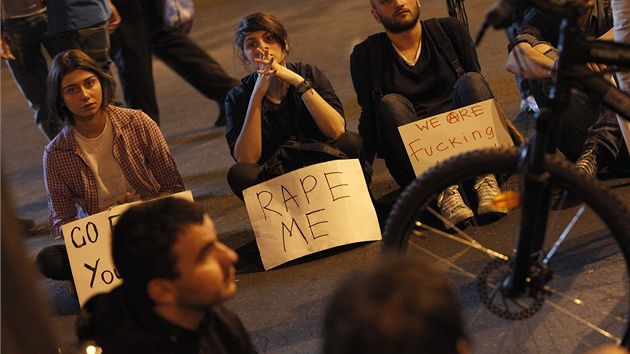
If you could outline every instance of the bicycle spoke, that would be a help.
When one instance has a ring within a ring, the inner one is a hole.
[[[543,235],[520,235],[522,211],[519,206],[503,216],[475,214],[473,221],[464,228],[445,229],[446,222],[437,208],[437,197],[446,186],[457,184],[466,204],[473,212],[478,209],[472,177],[503,169],[500,186],[503,192],[519,193],[521,186],[518,176],[505,174],[506,167],[515,169],[518,152],[508,151],[497,153],[479,151],[439,164],[441,168],[425,175],[404,192],[388,220],[384,233],[384,246],[398,248],[408,256],[430,259],[450,275],[471,333],[474,353],[582,353],[603,343],[615,343],[626,335],[627,320],[630,316],[630,289],[627,265],[622,249],[630,238],[628,227],[629,213],[619,208],[620,204],[610,192],[571,168],[567,162],[553,157],[553,163],[546,164],[552,196],[548,213],[543,213],[546,222]],[[513,287],[513,264],[518,243],[528,239],[541,241],[530,245],[522,260],[528,263],[524,289]],[[557,193],[567,189],[571,194]]]
[[[581,207],[569,224],[562,233],[554,245],[548,253],[543,261],[544,264],[547,264],[549,260],[560,246],[566,237],[573,228],[575,224],[579,219],[583,213],[586,207],[587,206],[583,205]]]

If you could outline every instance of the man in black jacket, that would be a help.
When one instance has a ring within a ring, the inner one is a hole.
[[[255,349],[247,332],[237,316],[220,304],[236,292],[234,263],[239,259],[236,253],[218,240],[213,221],[200,207],[186,200],[170,197],[132,207],[121,216],[113,231],[112,250],[113,260],[124,283],[109,293],[96,295],[86,303],[78,320],[78,338],[82,341],[92,340],[103,349],[103,353],[254,353]]]
[[[416,178],[413,168],[397,127],[449,111],[493,98],[493,93],[481,73],[481,69],[472,40],[465,26],[455,18],[441,18],[436,21],[420,21],[420,0],[404,0],[388,1],[370,0],[373,18],[384,26],[385,32],[373,36],[355,46],[350,58],[351,74],[361,112],[359,127],[367,159],[371,162],[377,154],[384,159],[389,171],[400,187],[404,188]],[[475,214],[464,202],[456,185],[447,188],[437,200],[446,228],[456,225],[462,227]],[[495,207],[492,203],[493,198],[501,192],[494,175],[477,177],[475,187],[479,204],[477,214],[505,214],[507,210]],[[439,24],[432,27],[430,22]]]

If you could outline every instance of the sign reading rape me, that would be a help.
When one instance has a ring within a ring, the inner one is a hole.
[[[473,150],[490,147],[504,147],[513,146],[513,142],[505,124],[499,116],[494,98],[464,107],[398,127],[416,176],[419,176],[431,167],[450,157]]]
[[[376,213],[368,191],[360,164],[357,159],[330,161],[310,166],[288,173],[246,189],[243,194],[250,221],[255,235],[265,271],[303,256],[334,247],[358,242],[380,240],[381,234]]]
[[[94,295],[109,291],[123,282],[114,265],[111,253],[111,241],[112,229],[121,215],[130,207],[143,202],[139,201],[116,206],[110,209],[63,225],[62,229],[79,301],[81,307]],[[193,201],[191,190],[169,195]]]

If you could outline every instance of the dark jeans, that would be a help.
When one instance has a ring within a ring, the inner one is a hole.
[[[227,93],[232,87],[239,85],[239,81],[229,76],[217,62],[201,48],[186,34],[165,26],[163,20],[164,0],[113,0],[122,18],[122,22],[112,36],[112,56],[116,64],[126,105],[131,108],[141,109],[159,124],[159,112],[156,95],[152,64],[152,54],[154,54],[206,97],[217,102],[221,113],[224,114],[224,100]]]
[[[109,26],[108,21],[83,29],[63,32],[49,37],[50,45],[50,53],[53,57],[62,52],[73,49],[81,50],[91,57],[105,72],[111,74],[110,66],[111,62],[109,58],[109,49],[110,45]]]
[[[596,144],[600,147],[598,164],[601,168],[609,165],[616,160],[623,145],[623,137],[614,112],[579,90],[573,88],[565,111],[560,116],[560,134],[558,142],[558,149],[571,161],[577,160],[582,153],[586,144]],[[539,104],[546,102],[549,92],[549,86],[530,81],[530,85]]]
[[[58,124],[49,122],[47,116],[42,108],[45,102],[48,65],[42,49],[42,44],[50,54],[51,53],[45,36],[47,29],[47,17],[45,13],[21,18],[5,19],[3,31],[8,32],[7,41],[15,60],[7,60],[6,62],[17,85],[29,104],[34,114],[35,121],[42,133],[51,141],[60,130]]]
[[[66,245],[60,244],[46,247],[39,252],[36,258],[37,267],[44,276],[56,280],[73,280],[72,271],[68,256]]]
[[[378,113],[383,121],[383,134],[387,150],[384,157],[387,168],[400,187],[404,188],[416,178],[415,174],[397,127],[429,117],[417,117],[413,104],[405,97],[398,94],[388,94],[383,96],[378,105]],[[479,73],[466,73],[457,80],[453,88],[453,94],[452,101],[454,109],[490,99],[494,97],[486,80]]]
[[[253,163],[236,163],[228,170],[227,181],[234,194],[243,201],[243,190],[265,181],[262,172],[263,168],[261,165]],[[366,169],[367,165],[363,155],[363,141],[359,134],[348,131],[341,135],[335,140],[329,141],[328,144],[335,146],[344,153],[351,159],[358,158],[363,168],[365,177],[368,184],[371,178],[371,169]]]

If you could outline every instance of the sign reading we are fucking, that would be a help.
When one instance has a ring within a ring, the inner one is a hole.
[[[450,157],[481,148],[513,146],[513,142],[507,129],[498,112],[494,98],[487,100],[404,125],[398,128],[416,176],[419,176],[431,167]]]

